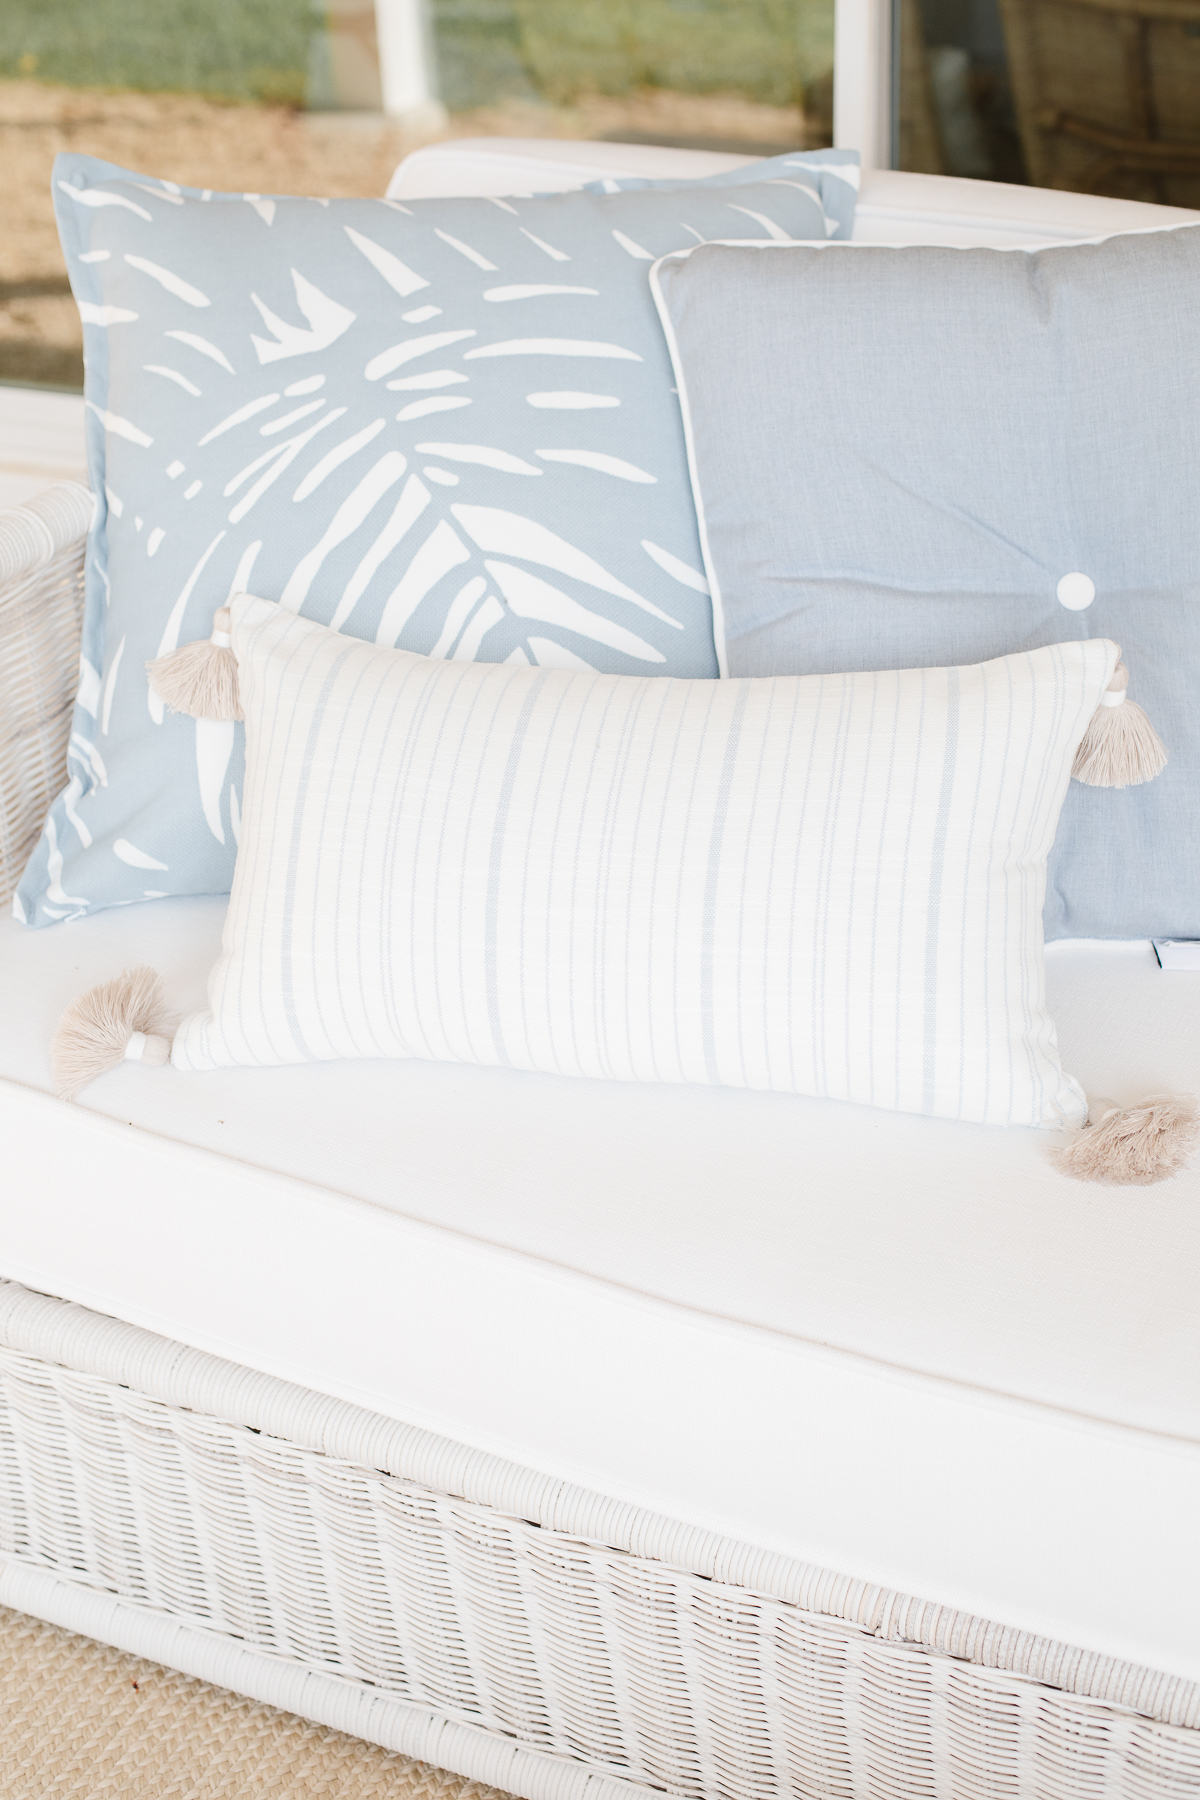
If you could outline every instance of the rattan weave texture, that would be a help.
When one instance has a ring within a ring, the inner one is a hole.
[[[858,1592],[870,1625],[620,1546],[620,1536],[653,1539],[670,1525],[564,1489],[454,1446],[7,1284],[0,1292],[0,1543],[4,1559],[169,1617],[298,1670],[395,1701],[546,1759],[545,1779],[507,1784],[545,1800],[585,1771],[702,1800],[764,1800],[781,1793],[841,1797],[937,1795],[1178,1796],[1200,1794],[1200,1733],[1000,1669],[982,1667],[890,1636],[897,1598],[827,1575],[826,1594]],[[1180,1717],[1195,1713],[1194,1688],[1090,1659],[1089,1673]],[[457,1475],[453,1493],[412,1477],[438,1466]],[[699,1543],[710,1569],[732,1561],[736,1546]],[[464,1497],[481,1484],[528,1512]],[[812,1588],[817,1572],[791,1568],[790,1582]],[[577,1529],[590,1521],[617,1527],[603,1538]],[[544,1501],[560,1517],[557,1528],[537,1522]],[[311,1446],[313,1437],[339,1442],[342,1455]],[[346,1457],[356,1440],[368,1457]]]
[[[0,1791],[11,1800],[201,1800],[501,1800],[505,1797],[494,1789],[277,1710],[0,1607]]]
[[[50,803],[67,782],[66,752],[73,704],[78,686],[85,544],[93,509],[91,491],[74,482],[52,485],[27,505],[0,511],[0,906],[8,901],[32,851]]]

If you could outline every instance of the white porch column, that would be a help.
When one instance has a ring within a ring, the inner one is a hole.
[[[384,112],[419,129],[436,129],[445,122],[446,113],[438,94],[432,26],[426,0],[374,0]]]
[[[834,86],[834,146],[860,151],[863,169],[890,167],[891,104],[892,0],[836,0]]]

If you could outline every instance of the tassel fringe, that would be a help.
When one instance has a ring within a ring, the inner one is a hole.
[[[1071,774],[1084,785],[1119,788],[1146,783],[1162,772],[1168,762],[1168,752],[1142,708],[1127,698],[1128,670],[1120,662],[1078,748]]]
[[[231,616],[228,607],[221,607],[214,616],[214,628],[210,639],[187,644],[146,665],[151,687],[171,711],[208,720],[230,721],[244,718],[239,693],[237,661],[231,646]]]
[[[1065,1145],[1050,1152],[1053,1161],[1062,1173],[1080,1180],[1115,1186],[1150,1185],[1168,1179],[1186,1168],[1200,1142],[1200,1113],[1193,1097],[1153,1096],[1137,1105],[1122,1109],[1110,1101],[1096,1101],[1090,1109],[1089,1120]]]
[[[154,1065],[164,1065],[170,1060],[173,1026],[158,973],[143,965],[88,991],[65,1011],[52,1043],[51,1052],[56,1089],[61,1098],[71,1099],[92,1080],[128,1059]]]

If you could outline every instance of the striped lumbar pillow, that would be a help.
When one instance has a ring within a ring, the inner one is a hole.
[[[821,1095],[949,1118],[1029,1125],[1083,1122],[1088,1103],[1061,1067],[1044,993],[1041,917],[1046,863],[1076,750],[1118,663],[1110,641],[1077,641],[966,668],[713,683],[441,662],[349,639],[266,601],[242,597],[231,610],[248,750],[244,821],[223,954],[210,981],[210,1009],[183,1022],[172,1057],[185,1070],[377,1055],[459,1060],[586,1076],[722,1084]]]

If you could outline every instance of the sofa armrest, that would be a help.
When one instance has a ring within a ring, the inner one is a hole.
[[[74,481],[51,485],[28,504],[0,511],[0,904],[7,904],[36,842],[48,806],[67,781],[66,752],[74,700],[78,688],[84,564],[87,534],[94,514],[91,491]]]
[[[453,140],[426,145],[409,154],[394,170],[386,194],[393,199],[496,196],[567,191],[606,177],[641,177],[651,179],[696,179],[716,175],[758,161],[759,157],[665,147],[547,139],[490,138]]]

